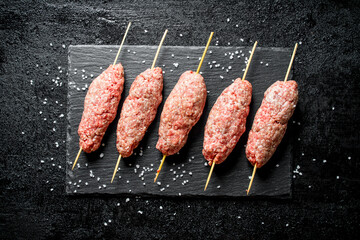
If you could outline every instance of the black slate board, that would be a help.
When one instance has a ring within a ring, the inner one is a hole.
[[[160,115],[164,101],[159,107],[157,116],[140,145],[135,151],[136,155],[121,160],[120,167],[113,184],[110,181],[118,155],[115,145],[116,139],[116,127],[123,101],[127,95],[132,82],[139,73],[150,67],[156,50],[157,46],[124,46],[119,58],[125,69],[125,84],[117,117],[109,127],[99,150],[91,154],[81,153],[76,169],[71,172],[71,166],[79,149],[77,129],[82,115],[84,98],[90,82],[114,61],[118,46],[104,46],[78,45],[69,47],[68,116],[66,190],[67,194],[127,194],[173,196],[207,196],[230,197],[246,196],[246,191],[253,168],[246,159],[244,146],[255,114],[262,101],[264,92],[274,81],[283,79],[291,56],[291,49],[279,48],[257,48],[246,79],[253,84],[253,95],[250,113],[247,122],[247,130],[241,138],[233,152],[223,164],[216,166],[209,185],[207,191],[203,191],[204,186],[210,167],[205,165],[205,160],[202,155],[203,132],[207,117],[210,110],[220,93],[238,77],[242,77],[245,66],[245,61],[249,56],[250,47],[221,47],[211,46],[205,59],[201,70],[206,82],[208,93],[207,101],[203,115],[190,133],[188,142],[178,155],[171,156],[167,158],[158,180],[159,184],[153,183],[154,176],[159,165],[162,155],[155,147],[158,137],[158,130]],[[284,139],[273,157],[266,166],[258,170],[251,191],[251,196],[273,196],[286,198],[291,196],[291,168],[293,139],[291,134],[292,128],[290,124]],[[163,46],[156,64],[164,70],[164,88],[163,95],[165,100],[176,83],[180,75],[187,70],[196,70],[204,47],[172,46]]]

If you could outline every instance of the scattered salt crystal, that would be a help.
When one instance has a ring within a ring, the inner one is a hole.
[[[62,46],[65,50],[66,47],[64,43]]]
[[[106,227],[108,225],[105,221],[104,224]]]
[[[339,179],[339,176],[336,176],[336,179]]]
[[[55,189],[51,188],[50,191],[53,191]]]
[[[220,189],[222,187],[219,185],[218,184],[217,189]]]
[[[230,18],[227,18],[227,22],[230,22]]]
[[[161,206],[158,208],[161,210],[163,210],[163,207]]]
[[[174,57],[174,54],[171,54],[171,57]]]
[[[100,155],[100,158],[102,158],[104,157],[104,153],[100,153],[99,157]]]
[[[351,157],[349,155],[348,160],[351,160]]]
[[[323,160],[323,163],[326,163],[327,161],[328,160]]]
[[[143,211],[139,210],[138,212],[139,214],[143,214]]]
[[[335,110],[335,107],[332,107],[332,110]]]
[[[48,44],[51,46],[53,46],[53,43]]]
[[[222,80],[224,78],[221,74],[220,77]]]
[[[128,199],[127,197],[125,201],[126,203],[130,201],[129,197]]]
[[[99,182],[100,181],[100,177],[97,177],[97,181]]]
[[[149,31],[145,29],[144,32],[147,33]]]
[[[182,37],[184,35],[180,33],[179,36]]]

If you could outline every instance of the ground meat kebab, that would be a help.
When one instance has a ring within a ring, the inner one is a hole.
[[[292,80],[288,81],[278,81],[271,85],[266,91],[262,103],[255,116],[252,128],[249,133],[246,150],[246,154],[247,158],[252,165],[260,168],[267,163],[280,143],[286,131],[288,122],[294,112],[298,99],[298,86],[296,82]]]
[[[92,152],[98,149],[101,143],[103,137],[110,123],[115,119],[119,102],[122,94],[124,82],[124,71],[123,67],[120,63],[115,65],[111,65],[92,82],[85,98],[83,115],[78,129],[78,133],[80,137],[80,146],[82,150],[88,153]]]
[[[128,97],[126,98],[122,107],[121,114],[117,127],[117,139],[116,146],[118,151],[122,157],[128,157],[132,155],[133,151],[138,145],[144,136],[149,126],[153,121],[156,115],[158,106],[159,106],[162,100],[163,78],[162,69],[158,67],[157,68],[149,69],[138,75],[132,84],[130,90]]]
[[[207,94],[204,78],[198,73],[191,71],[185,71],[180,77],[180,78],[168,97],[166,101],[161,115],[159,131],[159,139],[157,143],[156,148],[166,156],[172,155],[178,152],[186,143],[189,133],[193,126],[197,123],[201,116],[205,105]]]
[[[238,78],[221,93],[211,110],[209,114],[205,128],[203,147],[202,153],[207,161],[209,161],[209,165],[222,163],[229,155],[235,147],[241,136],[245,132],[246,126],[246,120],[249,112],[252,94],[252,84],[246,80],[242,80]]]

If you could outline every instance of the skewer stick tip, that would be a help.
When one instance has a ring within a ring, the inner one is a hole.
[[[78,160],[82,150],[81,146],[80,148],[77,155],[72,167],[72,170],[74,170],[74,168]]]
[[[113,65],[115,65],[119,56],[120,53],[126,37],[128,32],[131,25],[131,22],[129,22],[125,33],[124,35],[118,51],[114,61]]]
[[[168,29],[166,29],[160,42],[155,56],[151,67],[152,70],[155,66],[156,61],[158,57],[161,47],[165,39],[166,35],[168,31]]]
[[[121,158],[121,154],[120,154],[117,161],[113,174],[111,182],[112,183],[116,174],[118,168]]]
[[[196,72],[197,74],[199,73],[204,59],[207,51],[209,47],[211,40],[213,36],[214,32],[210,32],[212,33],[210,35],[204,51],[201,59]]]
[[[288,81],[287,80],[292,66],[295,56],[298,46],[298,43],[296,43],[293,51],[292,55],[287,71],[285,78],[284,77],[284,82]]]
[[[249,69],[251,61],[252,61],[253,55],[255,51],[255,49],[258,43],[258,41],[256,41],[253,46],[248,62],[244,73],[243,76],[242,80],[245,80],[245,78]]]
[[[154,183],[155,183],[159,175],[165,160],[166,156],[167,155],[163,155],[163,157],[160,165],[157,171],[156,176],[154,179]]]
[[[245,191],[247,191],[247,195],[248,195],[252,185],[256,171],[257,167],[257,165],[255,164],[252,175],[251,180],[249,184],[248,189]]]
[[[212,174],[215,166],[216,165],[215,162],[212,162],[212,165],[207,179],[206,184],[204,188],[204,191],[206,191],[208,185]]]

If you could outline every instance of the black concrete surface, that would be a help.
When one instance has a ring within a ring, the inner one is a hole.
[[[0,121],[2,126],[0,173],[0,239],[7,239],[181,239],[354,239],[359,236],[359,182],[359,136],[360,78],[359,29],[360,14],[358,1],[209,1],[205,2],[199,1],[124,1],[120,2],[106,1],[1,1],[0,6],[0,72],[1,110]],[[300,100],[294,118],[299,127],[295,133],[298,142],[294,147],[293,180],[291,200],[245,198],[241,199],[220,199],[105,197],[100,196],[70,197],[65,194],[65,155],[66,119],[60,114],[65,114],[67,106],[67,53],[69,44],[86,44],[109,45],[118,44],[129,20],[134,22],[127,41],[131,45],[152,45],[157,42],[166,27],[170,29],[166,42],[184,46],[201,45],[211,29],[215,31],[214,41],[221,46],[250,46],[252,41],[258,40],[262,47],[292,47],[295,42],[301,42],[294,65],[294,78],[298,81],[300,89]]]

